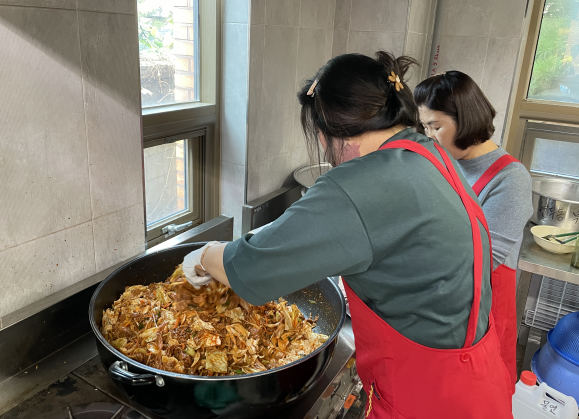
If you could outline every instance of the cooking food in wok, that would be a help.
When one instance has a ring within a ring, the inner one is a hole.
[[[253,306],[236,295],[232,290],[217,282],[213,281],[207,286],[196,289],[187,282],[180,267],[164,282],[152,283],[147,286],[137,285],[126,287],[125,292],[103,313],[101,332],[107,341],[126,356],[151,367],[176,373],[205,376],[221,376],[253,373],[275,368],[295,361],[313,352],[327,340],[328,336],[314,332],[315,320],[306,318],[295,304],[290,305],[283,299],[260,306]]]

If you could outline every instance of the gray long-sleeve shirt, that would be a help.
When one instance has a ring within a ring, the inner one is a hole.
[[[532,183],[530,174],[521,163],[511,163],[495,176],[481,192],[479,198],[483,210],[490,230],[493,255],[493,265],[495,269],[503,263],[514,270],[517,266],[517,262],[522,241],[524,227],[533,213],[532,202]],[[508,153],[501,148],[479,157],[469,160],[458,160],[457,163],[468,183],[473,186],[487,169],[498,159]]]

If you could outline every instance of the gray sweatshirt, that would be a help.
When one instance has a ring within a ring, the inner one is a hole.
[[[532,183],[530,174],[521,163],[512,163],[499,172],[494,179],[480,192],[479,199],[489,227],[492,243],[493,263],[495,270],[499,265],[504,264],[516,270],[518,258],[523,236],[523,229],[532,214]],[[482,156],[469,160],[458,160],[457,163],[468,183],[472,186],[495,161],[507,153],[500,148]]]

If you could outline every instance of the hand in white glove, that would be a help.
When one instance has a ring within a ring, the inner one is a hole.
[[[214,241],[208,243],[204,246],[186,255],[182,265],[182,269],[188,282],[196,288],[206,285],[212,280],[212,276],[206,271],[202,264],[202,260],[205,253],[208,248],[220,242]]]

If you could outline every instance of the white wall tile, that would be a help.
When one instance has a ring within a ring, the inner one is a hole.
[[[241,237],[242,207],[245,201],[245,167],[225,162],[223,161],[221,171],[221,213],[234,217],[234,237]]]
[[[488,37],[490,29],[493,12],[493,8],[495,1],[490,2],[487,0],[447,0],[444,14],[443,35],[456,36]]]
[[[289,181],[292,174],[292,168],[291,166],[292,162],[291,153],[287,152],[273,157],[261,163],[259,167],[260,169],[260,196],[263,196],[276,190],[281,187]]]
[[[343,30],[333,31],[333,38],[332,55],[333,57],[344,54],[348,52],[348,43],[349,31]]]
[[[298,34],[298,29],[278,26],[266,26],[265,31],[264,69],[260,108],[258,112],[258,125],[261,144],[265,143],[266,157],[270,158],[288,150],[292,140],[294,123],[294,104],[296,100],[295,82],[296,72]]]
[[[327,62],[326,53],[326,30],[322,29],[305,29],[299,28],[299,39],[297,61],[296,86],[295,90],[298,91],[303,84],[305,80],[314,77],[322,66]]]
[[[382,50],[389,52],[396,56],[401,55],[403,51],[404,39],[404,33],[400,32],[373,32],[351,31],[350,30],[348,46],[348,52],[350,53],[354,52],[364,54],[373,57],[377,51]]]
[[[389,18],[388,26],[387,30],[393,32],[405,32],[407,29],[408,18],[409,12],[410,0],[392,0],[391,4],[391,8]]]
[[[408,0],[356,0],[352,3],[350,30],[361,31],[394,32],[401,32],[405,30],[408,11]]]
[[[132,206],[113,213],[111,213],[93,220],[96,269],[98,272],[136,255],[145,250],[145,235],[144,212],[142,202]]]
[[[76,0],[1,0],[2,5],[13,5],[24,6],[43,7],[63,9],[76,9]]]
[[[19,309],[96,273],[93,240],[93,232],[91,222],[87,222],[0,252],[0,290],[0,317]]]
[[[83,62],[85,108],[88,140],[92,205],[94,218],[143,202],[142,141],[140,131],[140,92],[138,46],[136,20],[134,16],[126,15],[84,12],[79,12],[82,64]]]
[[[90,220],[91,216],[86,140],[83,109],[81,75],[75,11],[0,6],[0,55],[4,64],[0,66],[3,93],[0,108],[1,119],[0,128],[0,251]],[[54,30],[54,22],[59,22],[59,30]]]
[[[490,30],[490,37],[520,37],[521,35],[526,5],[526,0],[515,0],[505,1],[497,0],[494,4]]]
[[[223,0],[222,4],[223,12],[223,23],[249,23],[250,4],[250,0]]]
[[[328,28],[330,16],[330,0],[301,0],[300,10],[299,27],[304,28],[324,29]]]
[[[258,24],[265,24],[265,5],[266,0],[251,0],[251,24],[257,25]]]
[[[299,12],[301,0],[266,0],[266,25],[272,25],[298,27],[299,22]]]
[[[262,81],[263,67],[263,57],[265,45],[265,25],[252,25],[250,31],[250,57],[249,80],[249,95],[248,118],[247,153],[247,160],[249,164],[260,161],[265,160],[265,137],[259,134],[260,128],[258,115],[261,108]]]
[[[137,6],[137,0],[78,0],[78,6],[79,10],[83,10],[114,13],[119,13],[136,14]]]
[[[336,7],[334,25],[334,30],[346,30],[346,31],[350,29],[350,16],[352,5],[352,0],[336,0]]]
[[[479,84],[481,83],[488,42],[488,38],[443,36],[441,40],[437,73],[453,70],[458,70],[467,74]]]
[[[260,197],[260,171],[259,169],[260,165],[265,164],[262,162],[256,162],[248,164],[247,177],[247,202],[250,202]]]
[[[248,66],[249,60],[248,53],[248,24],[226,23],[223,26],[223,52],[222,105],[221,131],[222,143],[222,160],[233,164],[244,165],[246,160],[247,126],[248,75]]]
[[[490,38],[485,63],[481,86],[482,89],[489,100],[497,110],[505,111],[510,94],[515,71],[517,56],[519,50],[520,38]]]

